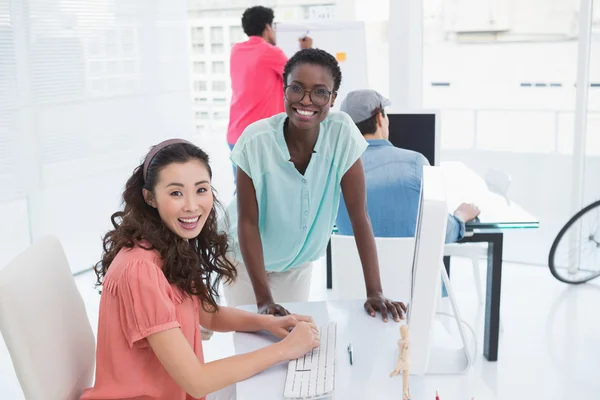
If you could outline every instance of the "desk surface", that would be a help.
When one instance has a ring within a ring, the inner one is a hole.
[[[337,334],[335,359],[336,377],[334,399],[401,399],[402,377],[390,378],[389,373],[394,369],[398,354],[397,340],[400,336],[399,330],[400,324],[392,322],[383,323],[380,318],[373,318],[364,313],[362,300],[337,302],[316,302],[283,304],[287,309],[295,313],[311,315],[319,326],[331,321],[337,321]],[[435,390],[439,390],[440,399],[475,400],[491,400],[495,398],[482,381],[471,374],[466,375],[411,377],[411,397],[416,400],[435,400]],[[259,392],[261,400],[282,399],[288,362],[283,362],[245,381],[238,383],[236,387],[237,400],[255,400]],[[277,340],[265,334],[234,333],[235,354],[243,354],[266,346]],[[347,349],[349,343],[353,344],[353,366],[349,364]],[[255,306],[241,307],[250,311],[257,311]]]
[[[463,202],[476,204],[482,210],[479,218],[466,224],[466,230],[471,231],[496,231],[502,229],[539,228],[539,220],[517,204],[489,190],[485,180],[461,162],[443,162],[440,166],[443,172],[447,199],[448,209],[451,214]]]

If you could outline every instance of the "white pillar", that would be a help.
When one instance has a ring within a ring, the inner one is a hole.
[[[422,109],[423,85],[423,7],[422,0],[390,0],[389,5],[389,23],[388,27],[389,37],[389,68],[390,98],[393,109]]]
[[[586,154],[585,147],[587,128],[588,96],[590,81],[590,51],[593,9],[593,0],[580,0],[579,21],[577,76],[574,141],[573,148],[572,210],[573,214],[583,208],[583,198]],[[581,224],[576,224],[575,230],[570,239],[570,256],[569,273],[575,274],[579,266],[580,246],[582,240]]]
[[[593,10],[593,0],[580,0],[579,19],[578,51],[577,70],[576,104],[575,111],[575,124],[573,150],[573,212],[579,211],[583,205],[583,182],[585,170],[585,148],[587,124],[588,104],[588,95],[590,83],[590,54],[591,34]]]

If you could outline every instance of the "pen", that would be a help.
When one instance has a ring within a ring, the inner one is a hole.
[[[354,364],[353,363],[353,352],[352,345],[351,342],[348,346],[348,350],[349,356],[350,365]]]

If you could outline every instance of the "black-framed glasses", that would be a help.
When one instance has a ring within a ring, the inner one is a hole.
[[[315,89],[311,91],[307,91],[297,85],[293,84],[284,87],[284,91],[285,97],[290,103],[298,103],[302,101],[307,92],[312,103],[317,106],[324,106],[330,101],[331,97],[334,92],[330,91],[326,89],[322,88]]]

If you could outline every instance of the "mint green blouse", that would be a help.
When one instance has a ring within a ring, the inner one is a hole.
[[[284,112],[256,122],[247,127],[233,149],[230,157],[233,163],[244,171],[253,181],[258,205],[259,227],[262,243],[266,270],[281,272],[324,256],[338,211],[341,189],[341,180],[345,173],[359,158],[368,145],[357,127],[347,114],[340,112],[331,112],[322,123],[312,156],[303,176],[290,160],[290,155],[284,136],[284,124],[288,116]],[[233,259],[243,262],[239,246],[237,227],[237,201],[244,201],[236,196],[227,208],[230,222],[229,232],[232,243]]]

